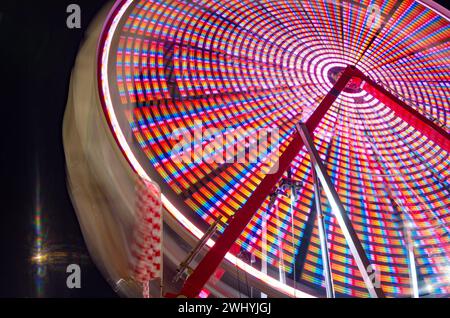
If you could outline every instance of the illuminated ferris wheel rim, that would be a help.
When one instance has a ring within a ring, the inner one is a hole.
[[[133,0],[119,0],[112,8],[101,34],[98,49],[98,63],[97,63],[99,78],[98,82],[100,98],[108,124],[114,132],[114,137],[121,151],[135,172],[142,178],[152,180],[137,159],[126,140],[118,122],[112,103],[108,82],[108,67],[109,51],[115,30],[129,6],[133,3]],[[290,296],[305,298],[311,298],[316,296],[314,296],[284,284],[270,276],[261,272],[247,264],[229,252],[225,256],[226,260],[240,268],[256,278],[263,281],[270,286]],[[165,208],[179,223],[182,226],[198,239],[201,239],[205,233],[195,225],[171,203],[169,199],[162,193],[162,201]],[[206,244],[209,248],[214,245],[214,241],[210,238]]]
[[[118,0],[114,5],[110,12],[102,31],[98,47],[98,62],[97,64],[99,92],[101,102],[105,116],[118,146],[134,171],[142,178],[151,179],[137,158],[127,141],[121,128],[113,106],[109,84],[108,71],[111,45],[117,28],[128,8],[135,1],[131,0]],[[230,263],[235,264],[242,269],[271,287],[284,293],[289,296],[302,297],[315,297],[311,295],[287,285],[254,268],[228,252],[225,257]],[[187,218],[163,193],[162,196],[163,203],[168,212],[177,220],[182,227],[186,229],[199,240],[205,233]],[[443,17],[450,22],[450,11],[430,0],[415,0],[419,3]],[[325,66],[322,70],[326,74],[322,74],[325,78],[330,69],[339,67],[342,68],[346,66],[343,62],[332,62]],[[207,243],[207,247],[213,247],[214,241],[210,238]]]

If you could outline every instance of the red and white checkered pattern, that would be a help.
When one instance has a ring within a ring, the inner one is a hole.
[[[144,285],[144,297],[148,296],[148,281],[162,277],[162,210],[161,193],[158,185],[148,180],[139,179],[136,185],[136,221],[134,229],[133,243],[131,247],[133,278]]]

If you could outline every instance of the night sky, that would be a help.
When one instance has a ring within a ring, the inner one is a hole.
[[[1,107],[3,123],[1,130],[2,145],[1,246],[1,270],[0,297],[109,297],[115,294],[89,259],[66,187],[66,176],[62,134],[62,122],[66,104],[71,70],[84,33],[92,19],[106,1],[85,0],[81,1],[67,0],[43,1],[16,1],[0,2],[2,17],[0,22],[1,56]],[[30,263],[35,243],[35,230],[34,221],[39,200],[41,205],[43,237],[44,244],[55,251],[70,252],[71,256],[43,269],[42,279],[44,283],[41,291],[36,290],[37,268]],[[66,286],[66,268],[68,264],[82,260],[81,269],[82,289],[70,291]],[[66,7],[73,2],[79,4],[82,11],[82,29],[67,29],[66,24]]]
[[[2,150],[0,212],[1,217],[0,240],[1,244],[0,281],[0,297],[111,297],[115,294],[89,258],[67,190],[64,153],[62,142],[62,122],[66,104],[71,70],[84,33],[93,17],[107,0],[4,1],[0,2],[0,79],[1,137]],[[47,265],[42,275],[43,286],[39,292],[36,285],[37,277],[37,267],[31,263],[35,241],[35,218],[39,203],[42,216],[43,242],[56,251],[70,252],[66,265],[63,260],[55,265]],[[70,291],[66,286],[65,267],[75,259],[82,259],[82,289]],[[81,6],[82,13],[82,29],[71,29],[66,28],[66,7],[73,2]],[[447,1],[437,1],[444,5]]]

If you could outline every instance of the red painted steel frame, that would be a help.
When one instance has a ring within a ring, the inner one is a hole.
[[[448,152],[450,152],[450,134],[432,121],[424,116],[401,100],[393,94],[366,76],[358,70],[355,70],[355,76],[360,78],[365,82],[362,88],[367,92],[394,111],[396,115],[415,128],[428,138]]]
[[[236,240],[246,227],[254,215],[272,191],[280,179],[304,145],[301,136],[295,131],[292,140],[279,159],[279,168],[277,172],[273,174],[269,174],[264,178],[239,211],[237,211],[222,235],[201,261],[193,272],[187,279],[179,295],[191,298],[197,297],[203,287],[219,265]],[[349,66],[345,70],[330,92],[326,96],[305,124],[312,135],[315,129],[324,115],[346,86],[351,79],[355,69],[353,66]]]

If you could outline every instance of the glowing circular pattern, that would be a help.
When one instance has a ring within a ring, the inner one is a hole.
[[[135,170],[148,175],[162,186],[166,208],[188,229],[198,236],[220,215],[223,229],[232,215],[240,208],[264,177],[262,163],[179,162],[172,152],[178,141],[172,134],[181,129],[187,134],[211,128],[221,131],[242,128],[249,135],[266,127],[279,127],[282,152],[290,140],[296,123],[307,118],[333,86],[333,77],[348,65],[354,65],[446,130],[450,132],[450,21],[430,2],[406,0],[346,1],[319,0],[297,1],[146,0],[142,1],[119,1],[107,22],[99,53],[100,91],[109,121],[121,148]],[[390,297],[408,297],[411,293],[403,224],[410,226],[415,248],[416,262],[421,294],[450,295],[450,161],[449,154],[399,118],[386,106],[364,91],[347,87],[322,120],[315,132],[315,142],[369,258],[379,271],[382,289]],[[315,222],[313,186],[309,157],[303,149],[292,163],[293,176],[304,183],[292,216],[290,196],[280,196],[272,209],[268,198],[237,242],[240,248],[252,253],[261,261],[251,266],[240,263],[248,272],[270,283],[280,280],[279,289],[287,292],[307,286],[322,290],[324,286],[318,232]],[[339,227],[324,197],[322,199],[328,236],[334,284],[338,295],[367,297],[368,293]],[[263,237],[262,223],[267,223],[267,246]],[[286,276],[286,282],[279,278],[280,263]],[[268,264],[267,275],[262,273],[261,262]]]

